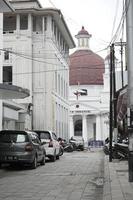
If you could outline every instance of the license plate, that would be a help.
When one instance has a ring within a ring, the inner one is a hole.
[[[7,158],[5,159],[10,160],[17,160],[18,159],[17,156],[7,156]]]
[[[7,156],[7,160],[13,160],[13,156]]]

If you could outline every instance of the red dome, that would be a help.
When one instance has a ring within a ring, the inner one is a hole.
[[[103,75],[105,67],[104,66],[104,59],[90,50],[78,50],[71,54],[70,57],[70,64],[69,81],[70,85],[77,85],[78,83],[81,85],[103,85]]]

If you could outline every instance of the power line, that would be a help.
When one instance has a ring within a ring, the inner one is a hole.
[[[116,40],[118,36],[118,33],[119,35],[122,28],[123,22],[125,19],[125,17],[127,13],[129,7],[130,1],[129,2],[129,3],[127,7],[124,7],[124,10],[123,10],[121,18],[118,26],[115,33],[110,42],[109,46],[116,41]]]
[[[113,37],[113,34],[115,26],[117,15],[118,11],[118,7],[119,1],[116,1],[116,7],[114,19],[113,24],[112,32],[111,37]]]
[[[60,69],[45,70],[38,71],[28,72],[14,73],[12,74],[15,75],[22,75],[26,74],[24,75],[31,74],[35,74],[39,73],[37,74],[42,73],[52,72],[65,71],[69,71],[71,73],[73,71],[80,71],[84,69],[91,70],[103,70],[104,72],[105,69],[109,69],[110,67],[99,68],[100,66],[104,66],[102,65],[93,65],[95,66],[87,67],[82,67],[84,68],[80,67],[72,68],[68,69],[67,67],[67,69],[59,68]],[[120,69],[120,67],[116,67],[116,69]],[[4,67],[6,67],[5,65]]]
[[[48,62],[46,61],[37,60],[37,58],[41,59],[40,58],[44,59],[44,57],[31,57],[28,55],[17,52],[15,52],[10,50],[4,49],[0,49],[0,51],[2,51],[10,53],[20,57],[22,57],[26,59],[30,59],[34,61],[46,64],[54,65],[54,66],[58,64]],[[88,52],[80,55],[75,55],[71,56],[74,58],[75,57],[82,57],[83,56],[90,55],[90,56],[99,52],[101,52],[107,50],[107,48],[103,48],[105,49],[102,49],[96,52],[90,51],[88,55]],[[50,58],[46,57],[45,59],[52,59],[50,60],[54,59],[57,60],[57,59],[59,60],[62,59],[58,57],[54,58],[48,57]],[[38,55],[40,55],[39,53]],[[63,56],[62,57],[63,59]]]

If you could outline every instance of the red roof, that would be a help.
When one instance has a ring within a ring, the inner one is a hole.
[[[90,50],[78,50],[71,54],[70,57],[70,64],[69,81],[70,85],[77,85],[78,83],[81,85],[103,85],[103,75],[105,67],[104,66],[104,61],[101,57]]]

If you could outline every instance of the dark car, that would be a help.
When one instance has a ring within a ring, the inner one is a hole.
[[[68,141],[73,145],[74,150],[79,150],[84,151],[84,139],[80,136],[75,136],[71,137],[72,138]]]
[[[7,130],[3,130],[1,131],[0,132],[0,166],[4,163],[15,164],[13,163],[22,164],[29,164],[33,170],[34,169],[37,167],[37,163],[40,163],[41,165],[45,165],[45,154],[46,156],[45,150],[43,145],[40,141],[37,134],[35,132],[27,131]]]

